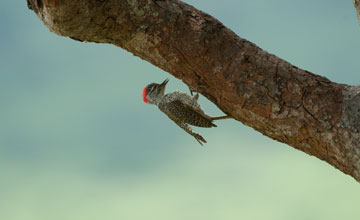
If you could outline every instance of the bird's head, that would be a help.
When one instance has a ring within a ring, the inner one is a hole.
[[[143,95],[142,93],[143,99],[144,103],[157,104],[164,95],[166,84],[167,84],[169,80],[167,79],[160,84],[152,83],[146,86],[143,90]]]

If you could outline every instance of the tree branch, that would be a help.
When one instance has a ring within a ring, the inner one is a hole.
[[[353,3],[357,13],[357,16],[360,23],[360,0],[353,0]]]
[[[197,82],[206,87],[199,91],[223,111],[267,136],[326,161],[340,170],[360,181],[360,87],[351,86],[334,83],[325,78],[300,69],[281,59],[261,49],[254,44],[238,36],[213,17],[187,4],[176,0],[27,0],[30,6],[49,29],[56,34],[83,41],[114,44],[146,60],[177,77],[192,88],[196,87]]]

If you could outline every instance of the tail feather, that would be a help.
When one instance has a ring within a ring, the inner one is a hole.
[[[228,115],[225,116],[215,117],[210,118],[214,121],[217,120],[221,120],[225,119],[234,118],[232,116]]]

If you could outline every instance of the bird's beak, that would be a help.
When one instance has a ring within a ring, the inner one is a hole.
[[[158,89],[160,90],[161,94],[164,94],[166,85],[168,83],[169,79],[164,80],[159,86]]]

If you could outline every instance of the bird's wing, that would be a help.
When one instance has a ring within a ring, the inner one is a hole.
[[[182,102],[178,100],[174,100],[174,101],[167,103],[163,103],[159,104],[159,109],[168,115],[171,115],[176,118],[187,124],[200,127],[217,127],[216,125],[212,123],[213,120],[208,116],[204,115],[204,113],[198,111],[187,104],[183,103]]]
[[[197,140],[199,144],[203,146],[203,143],[207,143],[205,139],[199,134],[196,133],[192,131],[191,127],[189,126],[183,121],[176,117],[178,116],[175,115],[171,113],[173,112],[166,110],[169,108],[164,108],[164,106],[163,105],[159,105],[160,110],[162,111],[173,121],[181,128],[186,132],[192,136]]]

